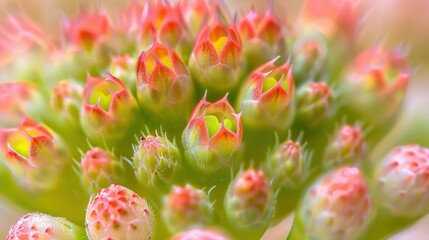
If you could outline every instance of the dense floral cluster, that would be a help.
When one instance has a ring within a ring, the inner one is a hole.
[[[306,0],[296,23],[285,22],[278,17],[273,4],[263,11],[252,9],[246,14],[231,14],[224,4],[216,1],[182,0],[175,4],[160,0],[143,4],[133,1],[112,16],[102,9],[86,10],[62,23],[60,36],[55,36],[24,16],[12,16],[1,24],[0,39],[0,139],[1,163],[0,168],[1,196],[30,211],[12,227],[6,239],[259,239],[271,227],[295,211],[290,239],[371,239],[389,236],[429,211],[429,197],[426,190],[429,185],[429,149],[418,146],[403,146],[393,150],[382,161],[370,160],[369,154],[377,142],[385,136],[398,116],[410,74],[405,55],[401,49],[388,49],[380,45],[363,47],[356,44],[367,6],[347,0]],[[373,235],[376,224],[383,224],[383,234]],[[402,219],[404,224],[385,224]]]

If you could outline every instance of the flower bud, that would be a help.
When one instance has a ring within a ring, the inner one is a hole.
[[[84,229],[74,224],[63,218],[57,217],[53,217],[45,214],[29,213],[21,218],[16,224],[12,226],[7,236],[6,235],[6,240],[41,239],[64,239],[77,240],[86,239],[86,235]]]
[[[96,147],[86,152],[81,161],[82,177],[85,184],[90,191],[91,192],[95,192],[99,189],[107,187],[114,183],[117,183],[120,176],[123,171],[123,167],[119,162],[114,155],[107,151],[101,149]]]
[[[427,190],[429,187],[429,149],[415,145],[396,147],[389,153],[384,158],[380,163],[375,172],[375,176],[377,183],[377,191],[380,203],[396,216],[405,217],[419,217],[425,214],[429,211],[429,194]]]
[[[324,82],[310,82],[300,87],[297,92],[297,118],[301,122],[303,122],[307,125],[312,126],[316,126],[330,116],[332,112],[333,99],[333,95],[331,90],[328,85]]]
[[[287,140],[275,148],[273,152],[269,156],[266,162],[266,166],[267,174],[272,181],[274,186],[279,187],[297,187],[304,179],[304,163],[305,159],[304,152],[300,143],[291,140]]]
[[[81,101],[81,94],[82,90],[79,85],[70,81],[63,80],[53,85],[51,89],[51,95],[50,104],[52,109],[68,120],[75,121],[79,121]]]
[[[230,222],[234,224],[239,229],[252,229],[264,227],[268,224],[273,212],[273,203],[269,183],[262,171],[258,171],[253,169],[250,169],[238,175],[236,179],[230,184],[228,192],[225,198],[225,210]]]
[[[28,190],[37,191],[51,189],[56,185],[68,160],[67,155],[59,139],[44,127],[29,119],[24,118],[18,128],[0,129],[0,150],[3,154],[5,158],[6,164],[10,171],[19,184]]]
[[[137,66],[137,93],[140,104],[145,108],[161,117],[167,118],[171,118],[169,113],[180,114],[188,114],[191,108],[190,104],[193,98],[193,85],[186,66],[181,59],[173,49],[155,42],[152,48],[140,55]],[[180,117],[185,119],[185,115]]]
[[[209,230],[192,229],[188,231],[179,233],[174,236],[173,236],[172,240],[227,240],[230,239],[222,235],[218,232],[217,231]]]
[[[91,200],[87,208],[86,215],[86,231],[89,239],[126,239],[130,240],[145,239],[150,239],[153,233],[153,227],[154,217],[152,211],[148,205],[147,201],[132,191],[120,185],[111,185],[110,187],[100,190],[96,196]]]
[[[390,119],[396,114],[403,99],[410,76],[404,54],[398,50],[396,51],[385,51],[380,47],[376,47],[365,51],[356,57],[345,78],[345,88],[344,97],[348,108],[357,113],[357,116],[376,124],[384,123]]]
[[[342,168],[323,177],[310,187],[306,193],[300,208],[297,214],[304,226],[304,231],[308,239],[322,239],[320,240],[336,239],[341,240],[358,239],[359,235],[365,230],[370,220],[372,209],[372,201],[370,198],[367,185],[359,169],[355,168]]]
[[[238,75],[239,65],[241,61],[241,42],[240,37],[234,26],[224,26],[218,20],[215,24],[208,26],[204,26],[197,37],[189,63],[190,70],[203,89],[207,89],[211,93],[224,94],[230,91],[236,87],[239,81]]]
[[[68,43],[74,48],[90,48],[104,39],[107,35],[109,31],[110,25],[106,15],[104,12],[87,12],[81,14],[75,18],[64,21],[62,28],[65,37]]]
[[[7,102],[7,104],[0,104],[0,128],[6,128],[18,126],[21,120],[24,116],[23,105],[31,99],[32,92],[36,91],[35,90],[34,86],[28,83],[22,82],[8,82],[4,83],[0,83],[0,102],[5,103]]]
[[[165,219],[169,228],[172,232],[177,232],[181,230],[187,229],[191,226],[198,225],[204,225],[208,224],[211,219],[212,214],[212,207],[204,191],[196,189],[189,185],[187,185],[184,187],[175,186],[167,197],[166,197],[163,210]]]
[[[361,128],[357,126],[344,125],[341,129],[338,130],[328,144],[324,154],[324,160],[323,164],[327,167],[353,164],[362,162],[365,156],[367,148],[363,134]]]
[[[263,15],[259,13],[252,8],[249,13],[241,19],[238,25],[238,31],[242,40],[243,54],[245,58],[250,66],[250,69],[254,69],[272,59],[280,54],[282,54],[285,49],[281,23],[275,14],[273,8],[268,8]]]
[[[147,135],[149,136],[142,137],[139,145],[134,147],[134,165],[138,179],[144,184],[158,186],[161,184],[169,184],[173,181],[173,176],[180,160],[180,153],[175,142],[171,143],[166,137]]]
[[[88,76],[87,82],[84,89],[83,96],[83,107],[81,117],[81,121],[82,127],[88,137],[92,139],[101,140],[101,139],[116,140],[124,136],[127,132],[128,127],[131,123],[130,119],[136,107],[136,102],[124,84],[118,79],[109,73],[108,72],[106,78]]]
[[[304,34],[298,38],[294,44],[291,57],[293,65],[293,75],[297,85],[299,85],[309,79],[319,79],[321,74],[322,74],[322,70],[326,70],[325,68],[327,60],[328,51],[328,47],[325,38],[319,34],[315,33]]]
[[[275,59],[257,68],[244,83],[239,94],[237,108],[243,111],[243,124],[255,129],[261,129],[286,130],[292,122],[294,115],[294,104],[293,99],[294,89],[294,85],[289,63],[286,63],[279,67],[274,65]]]
[[[229,167],[233,165],[233,155],[241,145],[242,136],[241,113],[237,114],[227,100],[226,96],[217,102],[212,103],[208,102],[205,96],[193,110],[190,120],[183,133],[182,137],[182,141],[185,151],[186,159],[190,165],[205,173],[212,173],[222,168]]]

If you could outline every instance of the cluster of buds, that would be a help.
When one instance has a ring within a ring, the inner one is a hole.
[[[391,127],[399,112],[410,74],[404,52],[386,49],[382,46],[365,46],[365,51],[358,53],[356,43],[366,6],[347,0],[306,0],[295,24],[283,19],[276,3],[270,2],[265,10],[254,8],[233,18],[224,3],[218,0],[181,0],[175,3],[164,0],[153,0],[143,4],[133,1],[123,9],[112,12],[106,8],[84,11],[64,21],[57,37],[24,16],[10,17],[0,25],[0,180],[0,198],[9,200],[29,212],[12,227],[6,239],[168,239],[187,240],[260,239],[274,225],[295,211],[294,222],[289,239],[379,239],[372,229],[394,222],[384,233],[391,234],[429,212],[429,196],[428,149],[414,144],[396,148],[379,162],[372,161],[374,147]]]

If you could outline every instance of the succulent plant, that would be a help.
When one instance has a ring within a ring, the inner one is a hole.
[[[29,212],[11,228],[6,239],[208,239],[259,239],[270,232],[272,226],[294,213],[294,223],[287,239],[383,239],[404,228],[429,212],[429,195],[428,148],[415,145],[398,146],[378,162],[375,151],[400,115],[411,72],[405,51],[380,44],[369,45],[359,42],[368,6],[348,0],[306,0],[296,21],[285,21],[275,2],[267,3],[266,9],[251,8],[248,13],[232,15],[222,0],[181,0],[177,3],[161,0],[143,2],[133,1],[113,12],[102,9],[86,9],[64,20],[57,31],[46,30],[36,21],[22,15],[12,16],[0,24],[0,191],[0,198]]]

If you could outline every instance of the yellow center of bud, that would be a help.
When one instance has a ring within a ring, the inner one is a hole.
[[[221,123],[217,117],[213,115],[206,115],[204,119],[208,130],[209,134],[210,137],[214,136],[220,129],[221,127]],[[232,131],[234,131],[234,126],[230,119],[224,119],[223,121],[224,127]]]
[[[146,74],[149,75],[150,75],[156,66],[157,64],[157,60],[166,66],[171,69],[173,69],[173,63],[171,58],[166,49],[160,48],[156,48],[158,49],[155,49],[154,53],[148,55],[145,61],[146,70]],[[156,56],[156,61],[155,59]]]
[[[213,41],[213,45],[218,53],[220,53],[228,39],[226,36],[222,36],[217,39],[218,40]]]
[[[95,91],[93,91],[89,98],[89,104],[94,104],[98,103],[101,108],[107,112],[109,109],[111,104],[112,98],[112,94],[120,90],[121,88],[115,82],[111,81],[105,81],[97,87]]]
[[[16,132],[10,136],[8,140],[8,142],[11,148],[16,152],[22,156],[28,159],[31,142],[30,138],[22,133],[23,132]]]
[[[263,83],[262,92],[264,93],[270,89],[277,84],[277,80],[275,78],[271,77],[267,77],[264,81]]]

